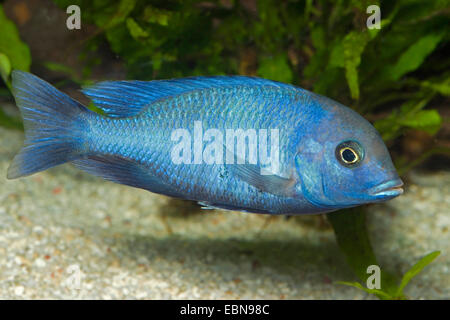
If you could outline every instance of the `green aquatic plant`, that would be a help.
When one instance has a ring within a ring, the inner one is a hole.
[[[440,251],[435,251],[427,255],[420,260],[409,270],[404,275],[400,281],[397,276],[383,268],[377,260],[372,247],[366,226],[366,217],[364,207],[358,207],[327,214],[328,220],[333,227],[339,247],[346,257],[350,267],[363,284],[368,278],[367,270],[368,266],[375,265],[380,266],[381,270],[381,278],[382,290],[365,288],[360,282],[348,282],[340,281],[336,283],[352,286],[374,295],[381,299],[404,299],[407,297],[403,294],[403,290],[413,277],[420,273],[424,267],[431,263],[440,253]]]
[[[428,254],[421,259],[408,270],[403,276],[399,285],[397,286],[390,284],[387,288],[383,289],[371,289],[364,287],[361,283],[357,282],[350,282],[340,281],[336,283],[357,288],[366,292],[374,295],[381,299],[386,300],[403,300],[407,299],[407,298],[403,291],[404,289],[414,277],[418,275],[422,270],[440,255],[440,251],[435,251]]]
[[[10,74],[13,69],[18,69],[28,71],[31,64],[31,55],[28,46],[20,39],[18,31],[14,23],[7,18],[3,10],[3,7],[0,3],[0,76],[9,90],[11,87],[11,83]],[[10,116],[0,109],[0,126],[2,126],[13,129],[22,129],[23,127],[20,120]]]
[[[10,74],[12,69],[17,69],[27,71],[29,70],[31,63],[31,55],[28,46],[20,39],[18,31],[14,23],[6,17],[1,4],[0,5],[0,57],[0,75],[6,85],[10,88],[11,85],[10,80]]]

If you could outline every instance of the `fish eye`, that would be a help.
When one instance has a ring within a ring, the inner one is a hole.
[[[347,167],[353,167],[358,165],[361,161],[363,157],[363,150],[361,146],[358,142],[354,141],[346,141],[341,143],[337,146],[335,154],[338,161],[343,165]]]
[[[355,151],[349,147],[345,147],[340,150],[340,154],[343,161],[348,164],[353,164],[358,161],[359,156],[357,155],[356,151]]]

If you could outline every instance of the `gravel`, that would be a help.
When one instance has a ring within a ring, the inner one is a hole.
[[[333,283],[340,280],[353,281],[353,276],[338,248],[331,228],[322,215],[290,218],[201,209],[189,202],[174,200],[144,191],[110,183],[83,173],[67,164],[29,177],[11,181],[5,179],[7,166],[22,144],[22,133],[0,129],[0,299],[285,299],[374,299],[362,291]],[[409,297],[424,299],[450,299],[450,257],[448,253],[450,218],[450,172],[424,173],[415,172],[408,177],[406,194],[385,204],[371,206],[368,219],[370,232],[377,255],[386,267],[397,272],[404,272],[422,256],[434,250],[441,250],[442,254],[404,290]]]

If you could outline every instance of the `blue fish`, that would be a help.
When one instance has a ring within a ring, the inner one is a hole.
[[[7,175],[9,179],[25,176],[68,162],[89,173],[114,182],[173,197],[198,201],[203,207],[273,214],[299,214],[327,212],[368,203],[389,200],[403,193],[402,183],[393,165],[388,151],[379,134],[371,124],[353,110],[335,101],[292,85],[258,78],[241,76],[220,76],[148,81],[104,81],[82,91],[105,115],[95,113],[39,78],[26,72],[14,71],[12,75],[13,94],[23,117],[25,132],[24,146],[11,163]]]

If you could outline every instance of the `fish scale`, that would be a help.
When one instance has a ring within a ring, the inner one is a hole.
[[[194,193],[201,192],[208,189],[207,183],[208,185],[212,180],[205,180],[204,177],[212,176],[215,180],[217,177],[217,172],[220,171],[221,166],[214,166],[210,168],[206,167],[196,166],[194,167],[190,166],[186,168],[179,167],[179,170],[174,170],[166,177],[183,177],[183,172],[186,179],[185,181],[189,181],[189,184],[194,186],[194,188],[189,190]],[[202,109],[200,100],[205,101],[210,101],[212,97],[218,97],[218,92],[213,92],[213,93],[201,96],[197,93],[190,95],[188,99],[190,104],[194,106],[200,106],[200,108],[194,108],[197,109]],[[237,188],[239,190],[238,185],[231,185],[225,190],[217,189],[218,200],[222,200],[227,196],[229,200],[232,194],[227,194],[226,190],[232,190]],[[233,101],[229,101],[221,102],[224,106],[223,110],[230,112],[234,111],[229,106]],[[250,117],[246,117],[238,125],[243,127],[247,127],[246,123],[251,120]],[[156,112],[160,113],[158,106],[151,106],[156,109],[151,109],[147,112],[151,116],[152,112]],[[243,184],[241,190],[248,194],[248,185]],[[249,204],[254,204],[254,202],[260,202],[262,199],[256,198],[253,202],[248,201]],[[177,109],[183,112],[187,117],[189,114],[186,109]],[[250,200],[252,195],[257,197],[260,194],[256,192],[250,193]],[[178,185],[179,179],[176,179],[172,182]],[[165,163],[166,167],[171,168],[170,163]],[[198,179],[193,181],[191,177],[199,177]],[[229,118],[231,118],[232,114],[228,114]],[[153,164],[158,161],[152,160]],[[161,106],[161,110],[166,107]],[[182,104],[187,102],[181,101]],[[213,122],[214,119],[209,122]],[[241,199],[236,199],[241,201]],[[209,190],[210,194],[211,190]],[[205,98],[207,99],[200,99]]]
[[[148,118],[154,119],[153,114],[168,114],[167,118],[170,120],[181,115],[187,121],[202,120],[195,116],[206,108],[205,116],[209,119],[205,126],[214,126],[225,128],[244,128],[256,126],[252,118],[253,113],[244,112],[244,108],[252,104],[243,99],[220,99],[220,96],[231,97],[244,94],[238,91],[235,95],[231,95],[228,90],[223,90],[219,94],[218,90],[202,94],[195,92],[176,99],[177,109],[173,109],[173,102],[169,100],[153,105],[141,116],[135,119],[137,126],[133,131],[138,132],[135,136],[135,143],[141,142],[140,137],[145,135],[139,133],[144,128],[149,128]],[[261,198],[261,194],[243,182],[231,180],[215,190],[208,187],[218,176],[223,166],[204,167],[200,166],[182,166],[172,167],[167,153],[161,159],[157,158],[141,159],[137,158],[133,160],[147,162],[149,166],[154,165],[160,167],[162,171],[168,170],[164,177],[169,184],[174,184],[180,190],[193,194],[192,198],[201,194],[209,193],[208,197],[211,202],[222,201],[226,199],[233,204],[238,204],[244,202],[244,206],[254,206],[258,203],[265,205],[265,197]],[[107,140],[116,141],[115,132],[125,132],[125,122],[121,119],[113,119],[106,123],[115,123],[106,135]],[[154,144],[139,143],[139,147],[155,152],[160,146],[167,150],[163,139],[158,139],[153,136]],[[156,131],[165,133],[163,137],[169,137],[173,128],[164,125],[166,121],[153,121]],[[145,152],[144,149],[136,149],[131,152],[123,153],[116,147],[117,155],[128,157],[132,153],[137,154]],[[218,113],[216,118],[211,117],[211,108],[216,102],[216,109],[223,111]],[[253,98],[255,107],[261,107],[254,95],[246,99]],[[234,112],[244,113],[243,117],[236,117]],[[228,121],[228,126],[224,119],[236,119],[240,122]],[[275,196],[269,195],[269,200],[275,200]],[[249,91],[246,87],[240,91]],[[217,107],[217,103],[221,103],[221,108]],[[122,139],[120,144],[127,144]],[[166,111],[172,109],[172,114]],[[92,136],[98,136],[97,131]],[[184,183],[180,183],[180,179],[176,178],[181,178]],[[180,107],[185,105],[190,107]],[[260,90],[257,94],[261,94]],[[210,177],[210,179],[203,178]]]

